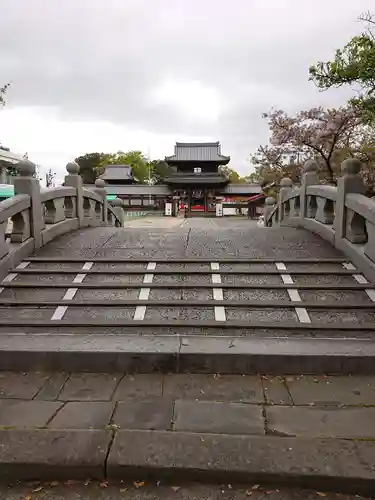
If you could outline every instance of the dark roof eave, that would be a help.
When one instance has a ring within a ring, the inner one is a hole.
[[[195,163],[199,163],[216,164],[225,165],[229,163],[231,159],[229,155],[228,157],[224,156],[217,157],[216,159],[204,160],[178,160],[175,155],[174,155],[167,157],[166,155],[165,160],[165,162],[169,164],[182,165],[184,164],[187,165]]]
[[[199,179],[188,177],[190,178],[184,177],[172,177],[168,178],[165,178],[164,181],[168,186],[168,184],[179,185],[191,185],[198,184],[203,185],[201,184],[210,185],[226,185],[229,183],[229,179],[223,178],[224,179],[216,178],[197,178]]]

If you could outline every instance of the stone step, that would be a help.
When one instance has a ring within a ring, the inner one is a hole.
[[[375,485],[375,443],[371,441],[244,436],[192,433],[123,430],[117,432],[94,430],[13,430],[0,430],[0,463],[3,481],[33,479],[45,480],[100,479],[138,481],[168,482],[174,485],[184,481],[225,484],[238,483],[269,484],[276,488],[280,486],[312,488],[316,490],[342,492],[373,496]]]
[[[79,333],[28,333],[24,335],[21,329],[13,333],[0,333],[0,366],[2,370],[26,371],[31,370],[53,370],[106,372],[151,373],[157,371],[169,373],[278,374],[375,374],[375,340],[363,338],[312,338],[250,337],[182,335],[150,335]]]
[[[45,483],[33,481],[9,486],[0,484],[0,497],[9,500],[18,500],[30,497],[35,490],[42,487],[44,500],[70,500],[74,499],[89,500],[101,500],[105,499],[118,500],[209,500],[248,500],[249,495],[254,500],[315,500],[319,497],[318,493],[327,500],[338,500],[339,495],[342,500],[364,500],[364,496],[345,494],[339,494],[335,492],[317,492],[317,490],[310,490],[284,487],[277,487],[273,484],[265,485],[260,485],[249,482],[241,485],[223,484],[200,484],[183,481],[177,484],[173,480],[169,483],[157,481],[153,482],[131,481],[104,481],[96,480],[90,481],[86,479],[81,481],[68,481],[57,484],[55,480]]]

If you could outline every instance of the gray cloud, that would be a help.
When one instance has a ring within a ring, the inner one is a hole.
[[[318,104],[333,105],[343,102],[346,92],[318,93],[312,83],[307,82],[309,65],[319,59],[329,58],[335,49],[360,30],[355,18],[363,11],[371,7],[372,0],[253,0],[67,0],[57,3],[50,0],[2,0],[0,23],[0,82],[12,79],[11,106],[52,106],[58,108],[64,120],[104,120],[138,127],[150,132],[166,134],[203,136],[222,140],[224,153],[231,155],[243,167],[250,150],[267,139],[267,129],[259,115],[273,106],[280,106],[292,111]],[[155,89],[167,80],[194,81],[218,90],[224,110],[215,122],[187,116],[177,105],[152,102],[151,97]]]

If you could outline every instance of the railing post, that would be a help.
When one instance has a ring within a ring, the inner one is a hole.
[[[347,227],[348,223],[347,218],[347,212],[345,208],[345,200],[346,194],[352,193],[365,194],[366,188],[363,180],[360,174],[362,164],[359,159],[351,158],[343,161],[341,168],[343,175],[338,179],[337,186],[337,196],[335,210],[335,219],[334,223],[335,235],[335,239],[339,240],[348,236],[351,241],[353,236],[348,234],[347,233]]]
[[[300,195],[300,217],[302,224],[304,219],[307,215],[307,196],[306,192],[308,186],[320,184],[318,173],[318,163],[314,160],[307,160],[303,167],[303,173],[301,178]]]
[[[105,226],[108,224],[108,203],[106,195],[105,182],[101,179],[97,179],[95,182],[95,187],[94,191],[102,198],[103,202],[102,224]]]
[[[264,225],[265,227],[272,226],[272,221],[268,221],[268,218],[274,209],[276,205],[276,199],[273,197],[268,197],[265,199],[264,218]]]
[[[83,199],[83,192],[82,179],[79,173],[79,166],[76,162],[71,162],[66,165],[66,169],[68,173],[65,177],[64,181],[64,185],[67,186],[72,187],[76,189],[76,215],[78,219],[79,227],[83,227],[84,216]]]
[[[124,212],[121,199],[117,197],[116,197],[109,203],[111,203],[113,210],[116,215],[120,221],[121,223],[121,227],[125,226],[124,225]]]
[[[285,210],[284,201],[285,197],[291,192],[293,188],[293,184],[291,179],[286,177],[282,179],[281,178],[280,184],[281,188],[280,189],[278,200],[279,224],[280,223],[281,224],[284,219]]]
[[[39,180],[32,176],[35,175],[36,169],[35,164],[25,159],[16,164],[16,168],[19,173],[20,177],[16,177],[14,181],[14,195],[23,194],[30,195],[30,231],[31,235],[34,239],[34,248],[39,249],[42,245],[42,231],[45,227],[44,220],[43,206],[41,201]]]

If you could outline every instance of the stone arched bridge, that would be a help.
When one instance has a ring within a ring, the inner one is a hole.
[[[319,185],[315,163],[307,163],[300,188],[283,179],[278,201],[268,197],[265,213],[265,228],[239,218],[192,219],[148,218],[125,223],[120,199],[109,204],[100,180],[92,191],[83,188],[76,164],[68,164],[65,186],[41,191],[31,163],[21,162],[13,198],[0,203],[0,463],[2,478],[114,478],[187,480],[274,482],[372,495],[375,487],[375,378],[375,201],[365,197],[358,162],[352,161],[343,164],[343,176],[336,187]],[[12,222],[10,240],[6,235],[9,218]]]
[[[215,357],[216,371],[227,371],[226,359],[235,360],[239,354],[252,362],[236,365],[236,371],[283,371],[300,372],[308,365],[313,372],[374,371],[373,360],[375,252],[375,201],[365,197],[358,163],[352,161],[344,165],[345,172],[337,187],[320,185],[314,163],[307,163],[301,187],[295,189],[287,178],[283,180],[279,200],[267,199],[266,227],[262,228],[247,220],[233,219],[184,220],[171,218],[148,219],[124,225],[123,209],[119,199],[108,205],[102,181],[97,181],[94,191],[84,189],[75,164],[69,164],[64,187],[40,190],[38,181],[32,178],[33,166],[29,161],[19,165],[20,177],[15,180],[15,197],[1,203],[2,240],[0,246],[2,280],[0,297],[1,337],[0,352],[4,352],[4,362],[22,369],[33,366],[38,353],[8,358],[9,350],[29,351],[41,345],[55,355],[43,360],[49,366],[66,366],[64,355],[81,366],[70,352],[95,352],[95,366],[100,369],[97,358],[100,354],[110,363],[119,345],[124,356],[138,349],[156,351],[153,363],[163,369],[180,369],[179,365],[185,358],[182,353],[200,354],[203,368],[209,354]],[[10,242],[4,238],[4,229],[9,217],[14,222]],[[90,356],[86,356],[87,369],[91,369]]]

